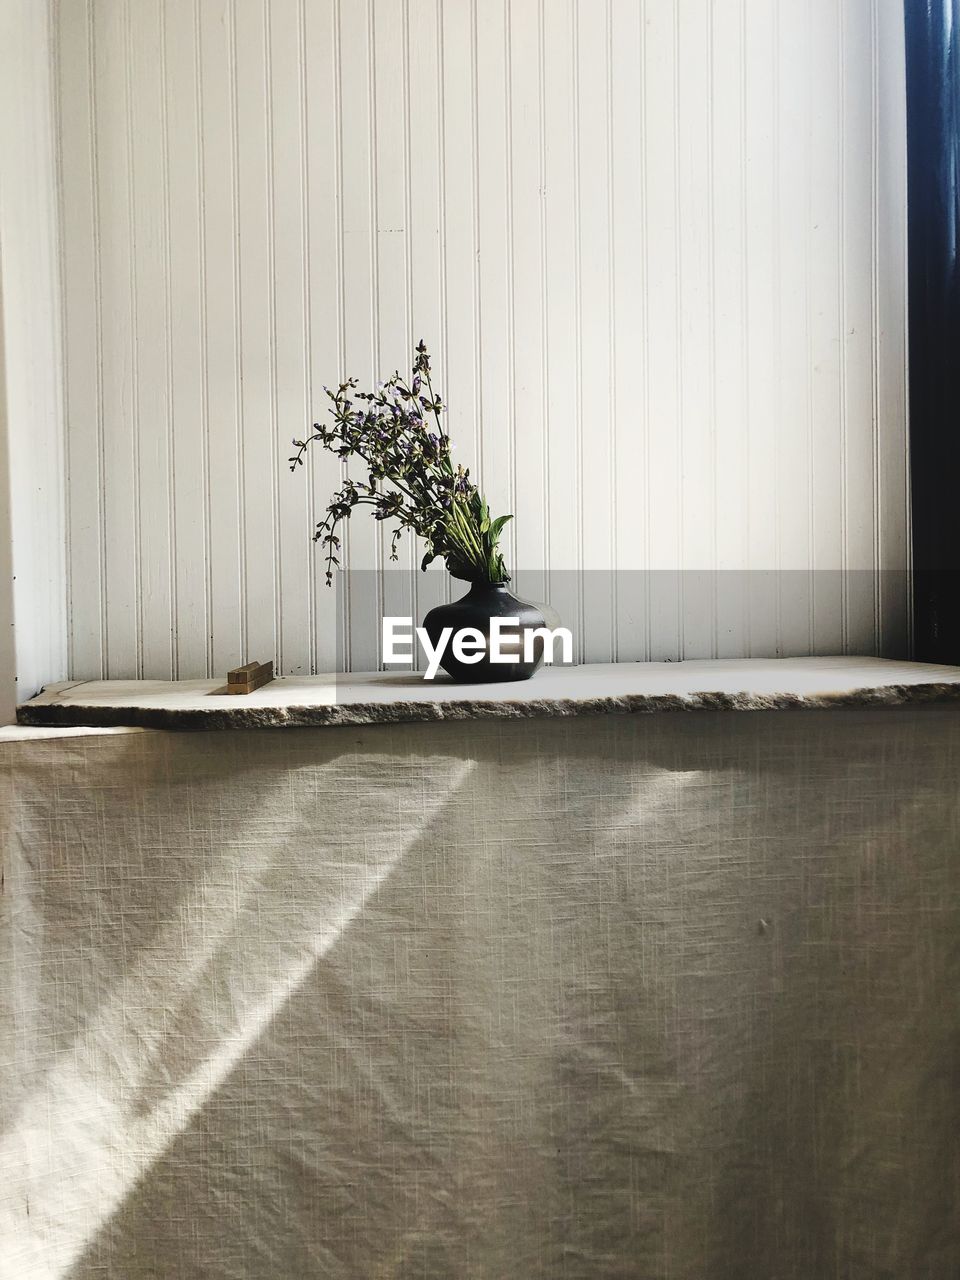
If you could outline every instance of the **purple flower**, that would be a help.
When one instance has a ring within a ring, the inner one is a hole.
[[[452,574],[473,581],[502,581],[507,577],[496,541],[504,520],[492,521],[488,507],[464,468],[451,465],[451,443],[441,427],[438,432],[426,430],[425,415],[447,411],[431,384],[430,359],[423,339],[417,343],[413,371],[408,386],[399,373],[376,384],[376,392],[358,391],[355,377],[341,383],[336,393],[324,388],[331,401],[332,426],[314,425],[314,433],[305,440],[294,439],[295,464],[301,461],[309,443],[317,442],[340,458],[356,457],[365,468],[365,481],[346,480],[331,500],[314,536],[326,547],[327,581],[331,581],[333,568],[338,566],[336,528],[359,505],[371,505],[376,520],[394,519],[398,523],[391,536],[391,555],[404,529],[412,530],[426,542],[424,566],[439,555]],[[354,409],[350,391],[360,407]]]

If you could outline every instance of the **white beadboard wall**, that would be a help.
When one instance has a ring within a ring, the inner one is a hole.
[[[516,512],[506,550],[531,595],[551,593],[545,570],[587,571],[559,603],[589,660],[904,650],[906,644],[905,165],[902,15],[896,0],[58,0],[57,9],[66,349],[70,656],[73,677],[206,676],[252,657],[276,656],[284,674],[332,668],[339,627],[353,668],[376,665],[375,606],[360,592],[339,618],[309,537],[340,464],[316,455],[308,473],[287,472],[288,441],[323,410],[322,386],[352,372],[365,381],[405,364],[420,335],[434,352],[460,458],[472,462],[494,508]],[[442,575],[392,574],[380,589],[379,608],[420,612],[447,588]],[[384,562],[383,530],[357,518],[349,531],[349,565],[370,570]],[[607,591],[610,570],[657,570],[628,606]],[[715,569],[712,616],[685,608],[684,583]],[[749,607],[754,582],[779,583],[761,610]]]
[[[65,613],[63,425],[61,395],[61,305],[57,248],[58,222],[57,153],[54,132],[54,94],[52,6],[48,0],[0,0],[0,575],[0,724],[13,719],[13,704],[33,696],[43,684],[67,676],[67,627]]]

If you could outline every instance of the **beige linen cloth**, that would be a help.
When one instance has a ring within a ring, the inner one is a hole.
[[[0,947],[0,1270],[4,1280],[174,1277],[546,1280],[957,1280],[960,1268],[960,708],[933,706],[815,712],[714,713],[279,731],[98,734],[0,745],[3,852]]]

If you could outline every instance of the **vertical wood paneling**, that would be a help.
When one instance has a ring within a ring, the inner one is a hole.
[[[246,656],[242,601],[245,512],[241,496],[242,442],[240,431],[240,315],[237,265],[240,228],[237,192],[238,149],[234,103],[237,90],[233,8],[229,0],[198,0],[200,59],[200,168],[204,398],[204,411],[194,429],[206,436],[205,448],[209,461],[206,523],[208,544],[204,549],[208,572],[208,662],[211,672],[224,671]]]
[[[649,512],[636,510],[648,466],[650,419],[645,395],[649,370],[646,319],[646,232],[645,93],[643,75],[647,1],[612,0],[610,13],[611,251],[613,266],[611,285],[612,315],[612,463],[614,564],[623,570],[616,595],[614,651],[618,661],[645,661],[648,651],[648,595],[642,571],[650,562]]]
[[[279,654],[279,625],[277,448],[278,438],[274,394],[276,370],[276,266],[273,227],[276,204],[273,167],[272,73],[269,8],[264,0],[234,0],[234,122],[238,160],[237,184],[238,228],[236,267],[239,276],[240,424],[243,626],[245,652]]]
[[[517,546],[523,547],[522,570],[526,574],[519,587],[536,599],[545,599],[547,558],[546,495],[543,484],[529,484],[529,476],[543,476],[546,453],[545,404],[546,386],[545,284],[545,200],[543,162],[544,122],[540,4],[535,0],[512,0],[507,13],[509,120],[510,306],[512,341],[508,354],[510,365],[513,481],[511,499],[515,520],[509,530],[508,553],[515,564]]]
[[[576,72],[576,10],[573,2],[543,5],[543,72],[545,223],[545,340],[548,346],[547,369],[548,382],[546,427],[548,443],[544,476],[547,490],[547,556],[551,576],[548,582],[550,601],[580,639],[582,631],[582,601],[573,574],[582,568],[581,508],[579,483],[581,374],[578,325],[579,277]],[[573,653],[579,661],[583,656],[582,646],[578,642]]]
[[[70,669],[99,677],[106,674],[107,642],[105,623],[102,450],[99,227],[96,150],[98,133],[94,125],[97,87],[94,72],[92,0],[82,5],[58,5],[57,14],[59,93],[59,161],[63,194],[61,219],[62,285],[66,300],[64,334],[65,464],[69,482],[66,486],[67,581]]]
[[[376,665],[377,612],[421,613],[451,588],[441,572],[413,578],[414,546],[374,592],[357,586],[339,614],[309,536],[342,466],[319,453],[294,477],[285,470],[290,440],[324,412],[323,384],[388,376],[422,335],[431,347],[458,451],[498,510],[516,512],[505,545],[523,591],[551,598],[590,660],[903,649],[905,582],[875,571],[905,569],[908,540],[904,384],[904,163],[901,38],[896,0],[798,5],[778,0],[185,0],[58,5],[69,480],[68,546],[74,675],[211,675],[246,657],[275,655],[285,672]],[[352,570],[389,569],[387,532],[362,516],[351,524],[344,551]]]
[[[777,227],[779,275],[777,343],[779,420],[772,425],[778,437],[777,513],[779,536],[779,570],[785,574],[780,597],[781,647],[785,656],[811,652],[813,645],[813,543],[812,438],[813,416],[812,391],[814,342],[811,299],[812,268],[810,211],[812,160],[811,120],[814,110],[809,84],[812,6],[797,6],[782,0],[778,5],[778,220]]]
[[[406,0],[406,63],[405,104],[409,112],[405,143],[408,167],[407,204],[407,271],[411,325],[410,341],[426,338],[442,380],[438,384],[447,395],[449,382],[445,377],[447,340],[446,282],[447,262],[442,247],[445,242],[447,183],[442,158],[445,152],[444,74],[442,0]],[[428,610],[448,596],[445,573],[436,566],[425,574],[415,573],[412,584],[412,616],[423,617]],[[411,547],[412,564],[419,567],[423,552],[422,546]],[[456,458],[470,460],[462,442],[457,447]],[[405,367],[409,365],[409,347],[405,354]]]
[[[641,74],[644,130],[642,145],[644,215],[642,221],[644,282],[644,382],[636,391],[646,423],[646,468],[633,506],[642,508],[646,523],[646,565],[651,571],[643,605],[646,627],[647,651],[651,660],[677,660],[683,656],[681,637],[681,604],[677,571],[683,569],[682,524],[683,499],[680,358],[681,289],[679,173],[679,8],[647,2],[645,6],[644,57]]]
[[[714,647],[717,658],[735,657],[749,651],[749,581],[739,570],[749,562],[749,499],[747,250],[746,113],[746,31],[749,0],[714,0],[710,39],[712,102],[709,148],[712,218],[710,234],[712,337],[711,416],[714,424],[713,493],[716,515],[716,565],[724,574],[722,588],[714,595],[715,637]]]
[[[910,633],[909,600],[902,571],[908,562],[910,545],[908,452],[905,429],[907,390],[907,347],[905,291],[907,264],[906,242],[907,232],[903,177],[906,167],[906,124],[901,102],[903,69],[905,61],[903,11],[897,0],[875,0],[873,56],[874,68],[874,140],[876,181],[874,196],[877,236],[874,264],[877,302],[875,319],[878,482],[876,491],[877,563],[886,570],[879,581],[877,617],[881,649],[905,651]]]
[[[854,570],[873,570],[875,563],[878,514],[875,509],[876,474],[874,456],[876,413],[874,402],[874,353],[877,336],[874,331],[873,286],[875,253],[873,200],[873,61],[870,27],[871,4],[864,6],[864,21],[856,20],[847,5],[843,7],[842,41],[844,70],[842,117],[845,143],[841,184],[844,252],[842,290],[844,350],[843,373],[844,410],[841,437],[845,497],[843,555],[845,564]],[[857,650],[875,642],[875,586],[869,573],[857,573],[851,578],[846,621],[848,644]],[[860,138],[860,154],[853,154],[851,140]]]
[[[744,517],[747,525],[747,653],[779,655],[782,650],[778,572],[780,555],[778,471],[779,442],[777,429],[780,411],[778,334],[781,248],[778,236],[780,193],[780,155],[778,147],[780,103],[778,57],[779,7],[771,3],[744,15],[743,185],[745,214],[742,236],[742,273],[745,285],[745,335],[742,354],[746,392],[746,488]]]
[[[377,367],[379,313],[376,288],[379,247],[376,234],[377,202],[377,167],[375,125],[374,34],[376,8],[370,0],[339,0],[339,81],[342,102],[340,168],[342,211],[342,244],[344,351],[340,376],[354,375],[368,386],[386,372]],[[355,670],[376,667],[378,637],[377,600],[371,591],[359,591],[351,602],[346,659]],[[366,572],[379,568],[379,528],[370,517],[350,521],[343,547],[352,569]]]
[[[406,367],[409,361],[411,330],[409,275],[410,265],[408,220],[410,213],[408,194],[411,164],[408,145],[409,107],[407,91],[410,75],[404,0],[390,0],[377,6],[374,34],[375,136],[377,211],[377,349],[375,354],[376,366],[384,374]],[[411,567],[413,550],[409,538],[403,541],[396,564],[390,561],[390,529],[379,525],[380,559],[387,571],[379,581],[379,605],[387,616],[413,616],[414,608]]]
[[[60,198],[55,102],[64,80],[77,87],[81,112],[88,112],[86,23],[82,4],[73,18],[79,46],[58,77],[52,29],[53,5],[45,0],[10,0],[0,7],[0,521],[5,541],[0,598],[0,719],[11,719],[14,702],[31,698],[45,682],[64,678],[67,666],[62,355],[64,340],[59,272],[58,231]],[[91,135],[88,121],[71,134],[83,147]],[[78,262],[80,273],[90,273],[90,256],[81,252]],[[93,335],[85,351],[96,368],[96,344]],[[90,200],[82,212],[90,229]],[[88,396],[91,382],[80,384]]]
[[[302,67],[304,10],[301,0],[272,0],[267,10],[270,57],[270,215],[273,267],[270,301],[272,328],[271,449],[279,545],[278,572],[278,660],[285,672],[305,674],[311,670],[311,623],[313,611],[312,547],[304,535],[312,514],[309,484],[291,482],[284,461],[292,451],[288,446],[294,434],[290,423],[305,424],[311,417],[307,380],[308,344],[304,342],[308,301],[304,266],[306,259],[306,154]]]
[[[336,384],[338,371],[343,367],[343,294],[340,165],[341,133],[338,67],[339,47],[337,0],[306,0],[303,9],[303,63],[301,84],[304,95],[304,157],[306,189],[306,273],[307,313],[305,327],[308,361],[308,422],[324,414],[323,385]],[[311,659],[315,671],[336,670],[338,635],[342,637],[342,622],[333,606],[333,592],[326,588],[322,558],[318,549],[310,548],[312,576],[299,587],[313,598],[313,629]],[[286,478],[287,491],[295,501],[307,500],[307,524],[310,532],[319,516],[319,500],[334,489],[340,474],[339,462],[329,454],[313,451],[304,472]],[[301,436],[300,427],[291,423],[290,438]]]
[[[509,87],[512,58],[506,0],[473,1],[476,145],[475,168],[477,223],[477,363],[479,379],[481,479],[490,505],[498,511],[513,510],[513,435],[516,427],[513,402],[513,241],[510,214],[512,179]]]
[[[610,571],[613,567],[615,495],[611,485],[614,420],[612,391],[612,332],[613,304],[612,281],[610,66],[611,13],[609,0],[577,0],[574,18],[575,64],[578,313],[577,318],[577,356],[579,369],[577,485],[582,562],[584,569],[581,641],[585,650],[604,662],[613,660],[615,631],[611,611]],[[602,504],[593,499],[599,492],[608,495]]]
[[[173,560],[171,594],[174,634],[174,673],[211,674],[208,662],[209,609],[207,568],[210,555],[209,504],[209,420],[205,385],[207,344],[204,323],[205,260],[202,231],[199,13],[197,0],[169,0],[163,7],[165,53],[163,93],[167,189],[162,193],[166,205],[169,312],[169,388],[171,447],[171,529]]]
[[[484,462],[480,424],[482,408],[479,374],[479,271],[478,216],[474,12],[472,0],[441,0],[438,10],[441,47],[440,67],[442,147],[440,160],[443,195],[443,219],[439,238],[444,259],[444,309],[443,376],[449,404],[449,427],[459,455],[475,476],[482,476]]]
[[[713,0],[679,0],[677,11],[677,93],[677,126],[679,138],[677,169],[679,347],[676,358],[679,377],[678,427],[681,473],[681,565],[689,575],[682,577],[680,651],[682,657],[715,651],[713,598],[707,582],[701,575],[715,566],[717,533],[715,470],[717,451],[714,396],[713,299],[713,249],[710,233],[713,220],[713,175],[711,156],[713,80],[712,37]]]
[[[100,362],[102,370],[100,411],[103,417],[103,571],[102,594],[106,628],[105,663],[108,678],[131,678],[143,674],[140,647],[141,576],[140,572],[142,531],[138,524],[139,484],[136,339],[132,152],[130,141],[130,107],[132,71],[129,55],[130,15],[127,3],[93,6],[93,74],[95,81],[95,134],[99,256]]]
[[[134,479],[137,506],[139,603],[137,612],[138,668],[172,676],[175,668],[174,609],[175,566],[173,536],[176,513],[173,473],[174,460],[171,415],[171,341],[172,307],[168,203],[170,192],[167,151],[170,138],[166,120],[166,37],[164,9],[159,0],[132,6],[127,23],[130,110],[128,144],[132,201],[132,229],[135,396],[132,412],[137,470]]]
[[[810,287],[809,297],[811,453],[812,537],[811,564],[815,572],[812,588],[812,647],[816,653],[836,653],[842,650],[844,601],[842,570],[843,506],[841,349],[842,345],[841,298],[843,287],[840,223],[842,134],[841,87],[841,2],[810,7],[811,66],[815,80],[809,122],[811,167],[809,189],[808,228]]]

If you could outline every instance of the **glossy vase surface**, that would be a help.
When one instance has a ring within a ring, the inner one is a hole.
[[[505,584],[477,584],[473,585],[468,593],[457,601],[435,607],[426,616],[423,624],[432,644],[436,646],[444,629],[451,628],[451,636],[441,659],[441,665],[456,682],[473,683],[513,681],[530,678],[542,663],[544,647],[542,638],[534,636],[530,661],[525,659],[524,633],[546,626],[545,615],[541,609],[512,595]],[[461,661],[453,651],[453,637],[469,627],[486,639],[486,647],[473,662]],[[519,639],[514,641],[511,636],[501,637],[500,651],[512,660],[505,662],[494,662],[491,657],[489,638],[493,617],[516,620]]]

